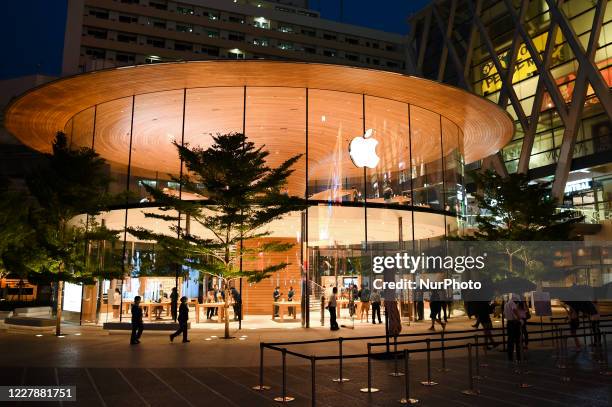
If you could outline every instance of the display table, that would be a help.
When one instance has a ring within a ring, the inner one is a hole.
[[[145,313],[147,314],[148,321],[151,321],[153,312],[157,309],[160,308],[164,309],[167,317],[171,314],[171,301],[165,301],[160,303],[147,301],[148,302],[141,302],[140,305]],[[133,301],[129,300],[125,301],[124,299],[123,304],[123,308],[122,312],[125,314],[130,314],[130,309]]]
[[[218,318],[217,323],[224,323],[225,307],[225,302],[215,302],[203,303],[201,304],[197,302],[195,303],[196,317],[196,323],[200,323],[200,309],[206,310],[210,308],[217,308],[217,312]]]
[[[273,302],[272,316],[272,320],[276,319],[274,315],[274,308],[278,306],[278,311],[280,320],[283,321],[285,312],[288,314],[289,307],[293,307],[295,310],[293,317],[293,319],[296,319],[297,312],[300,311],[301,313],[301,303],[296,301],[286,301],[282,300],[284,301]]]

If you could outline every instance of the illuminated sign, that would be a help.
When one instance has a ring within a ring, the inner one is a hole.
[[[67,282],[64,284],[63,305],[62,309],[66,311],[79,312],[81,311],[82,287],[80,285]]]
[[[351,142],[349,146],[349,154],[351,159],[355,166],[362,167],[375,168],[379,162],[380,159],[375,150],[378,143],[379,142],[371,137],[374,130],[368,129],[363,136],[355,137]]]

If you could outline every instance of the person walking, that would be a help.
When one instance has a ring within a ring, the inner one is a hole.
[[[366,322],[369,318],[370,302],[370,290],[364,285],[362,285],[360,292],[359,290],[360,308],[360,318],[361,322],[363,322],[363,318],[364,312],[366,317]]]
[[[490,316],[492,310],[489,302],[482,301],[473,302],[477,319],[483,327],[485,341],[485,345],[488,349],[492,349],[500,344],[496,343],[492,335],[492,322]]]
[[[513,358],[514,348],[516,348],[516,360],[521,361],[521,346],[520,342],[521,328],[521,322],[518,307],[519,297],[512,293],[504,308],[504,316],[506,320],[508,342],[507,351],[507,355],[508,361],[513,362]]]
[[[329,298],[327,307],[330,315],[330,330],[334,331],[339,330],[339,327],[336,320],[337,295],[338,290],[337,287],[333,287],[332,292]]]
[[[281,296],[280,287],[278,286],[276,286],[274,291],[273,294],[273,300],[275,303],[279,301],[280,301]],[[279,316],[279,306],[275,305],[274,304],[273,311],[273,316],[274,318],[278,318]]]
[[[191,341],[188,338],[188,329],[189,309],[187,303],[187,297],[183,296],[180,300],[180,306],[178,310],[178,319],[179,327],[175,333],[169,335],[170,341],[173,342],[174,338],[182,333],[183,337],[182,343],[186,343]]]
[[[441,321],[441,302],[439,292],[435,290],[431,292],[430,301],[430,310],[431,326],[428,330],[435,331],[435,322],[438,322],[442,327],[442,329],[446,329],[445,328],[446,323]]]
[[[293,302],[293,299],[295,295],[295,292],[292,286],[291,285],[287,294],[287,301],[289,302]],[[295,307],[288,307],[288,312],[289,316],[296,316],[296,314]]]
[[[121,296],[121,291],[117,288],[116,287],[113,293],[112,304],[113,316],[115,319],[120,317]]]
[[[242,305],[241,296],[237,289],[234,287],[231,288],[231,293],[233,300],[234,321],[238,321],[242,320],[241,309],[242,311]]]
[[[524,350],[528,350],[528,337],[527,322],[531,317],[527,303],[525,301],[521,301],[518,305],[518,309],[519,317],[521,322],[521,326],[522,346]]]
[[[171,303],[171,311],[172,319],[175,323],[177,320],[177,314],[178,296],[178,292],[176,287],[173,287],[171,291],[170,297]]]
[[[381,315],[381,296],[377,289],[374,289],[370,297],[370,300],[372,304],[372,324],[376,324],[376,316],[378,319],[379,324],[382,324]]]
[[[415,290],[415,298],[414,302],[416,319],[418,321],[423,321],[424,319],[424,308],[423,295],[423,291],[419,289]]]
[[[143,318],[143,312],[140,306],[141,296],[135,296],[134,301],[131,308],[131,325],[132,331],[131,333],[130,344],[140,344],[140,338],[144,329]]]

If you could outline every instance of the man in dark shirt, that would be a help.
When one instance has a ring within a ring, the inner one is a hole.
[[[179,327],[175,333],[169,335],[171,343],[177,335],[183,334],[183,338],[182,342],[184,343],[191,342],[187,339],[188,329],[189,309],[187,303],[187,297],[183,296],[180,300],[180,304],[178,312],[178,319]]]
[[[280,291],[280,287],[276,286],[274,291],[273,294],[273,300],[274,302],[278,302],[280,299],[281,295]],[[273,316],[275,318],[277,318],[279,315],[279,307],[275,305],[274,304],[273,311],[274,309]]]
[[[171,311],[172,318],[176,323],[177,318],[177,314],[178,296],[178,292],[176,287],[173,287],[170,295],[171,305]]]
[[[238,321],[242,319],[241,314],[241,295],[235,287],[231,287],[231,293],[233,300],[234,320]]]
[[[141,300],[141,296],[136,296],[132,305],[131,310],[131,323],[132,331],[131,335],[130,344],[139,344],[140,342],[139,340],[142,334],[144,328],[143,319],[143,312],[139,305]]]

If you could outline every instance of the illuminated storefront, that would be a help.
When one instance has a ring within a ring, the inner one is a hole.
[[[455,233],[466,201],[463,185],[464,165],[496,152],[510,140],[514,128],[508,115],[489,101],[451,87],[418,78],[372,70],[317,64],[250,61],[213,61],[161,64],[99,71],[59,80],[27,93],[12,103],[7,112],[6,127],[24,143],[40,151],[48,151],[56,131],[64,130],[73,147],[91,147],[108,161],[113,193],[130,192],[126,204],[101,214],[96,220],[117,231],[134,225],[169,234],[168,223],[143,216],[158,209],[144,188],[146,184],[187,200],[207,198],[203,196],[183,193],[169,177],[180,173],[182,164],[172,143],[207,147],[216,133],[242,132],[257,145],[264,145],[270,153],[268,163],[274,167],[295,154],[303,154],[287,184],[287,193],[309,199],[309,207],[302,213],[293,213],[270,225],[271,237],[295,243],[293,250],[280,256],[291,265],[263,282],[243,287],[244,315],[270,315],[274,287],[279,286],[284,294],[291,286],[304,304],[331,286],[345,286],[351,283],[370,284],[371,267],[367,259],[372,253],[401,248],[408,244],[431,245],[449,233]],[[164,270],[157,266],[155,244],[139,241],[127,232],[126,240],[114,245],[97,245],[89,254],[99,259],[110,257],[122,259],[127,277],[122,281],[104,281],[89,293],[94,298],[102,292],[103,320],[114,319],[110,306],[116,287],[125,301],[142,294],[146,301],[163,300],[176,284],[181,294],[197,300],[217,282],[189,270]],[[185,218],[183,227],[191,228],[190,233],[205,237],[207,232]],[[263,256],[255,262],[258,267],[280,259]],[[83,312],[83,321],[96,318]]]

